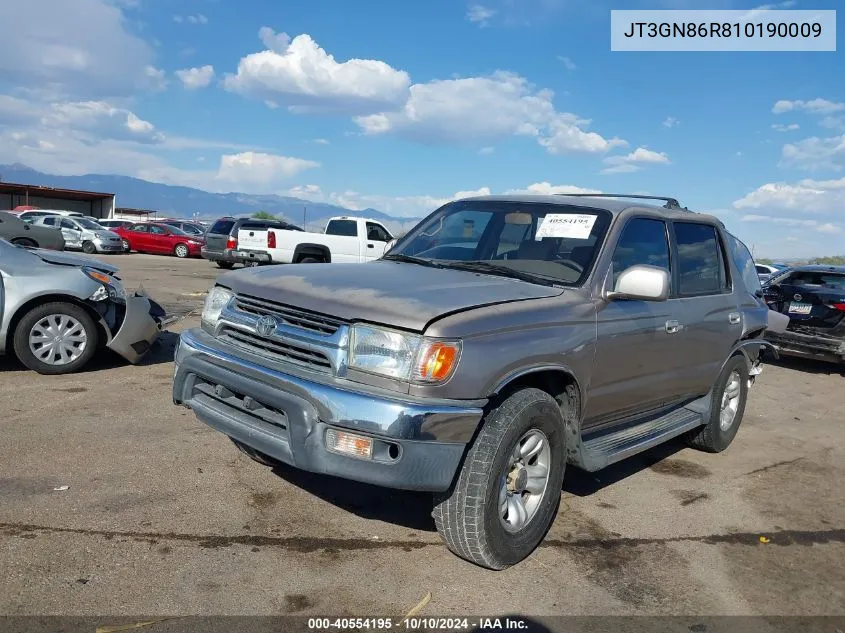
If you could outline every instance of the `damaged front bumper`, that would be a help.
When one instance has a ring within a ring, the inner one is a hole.
[[[105,346],[114,351],[133,364],[139,363],[149,351],[164,327],[173,320],[167,318],[163,308],[142,291],[127,295],[123,309],[123,315],[115,329],[110,328],[104,318],[103,326],[105,330],[109,335]]]

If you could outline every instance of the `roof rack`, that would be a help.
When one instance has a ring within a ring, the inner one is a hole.
[[[560,195],[574,197],[616,198],[629,198],[636,199],[659,200],[666,203],[663,207],[670,209],[689,210],[685,207],[682,207],[676,198],[634,194],[620,194],[598,193],[593,194],[583,193],[561,193],[555,195]]]

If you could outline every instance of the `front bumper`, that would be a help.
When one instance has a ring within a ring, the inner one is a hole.
[[[94,239],[93,243],[98,253],[122,253],[124,252],[122,240],[114,241],[110,241],[98,239]]]
[[[143,293],[137,292],[126,297],[125,313],[121,324],[117,332],[106,345],[110,349],[118,353],[131,363],[136,364],[145,356],[159,335],[164,323],[164,310],[156,303]]]
[[[305,470],[393,488],[438,491],[448,489],[460,464],[466,447],[483,415],[480,402],[430,401],[394,394],[354,391],[273,369],[261,363],[261,359],[238,351],[238,355],[199,328],[182,332],[176,354],[173,393],[174,402],[191,408],[201,421],[242,443],[279,461]],[[366,460],[328,451],[325,442],[326,430],[331,427],[353,431],[374,438],[373,459]]]
[[[790,331],[778,332],[778,333],[767,331],[764,338],[771,342],[781,354],[792,356],[836,362],[845,362],[845,339],[841,338]]]

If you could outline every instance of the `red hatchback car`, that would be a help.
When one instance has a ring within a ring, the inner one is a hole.
[[[122,238],[125,251],[135,251],[140,253],[163,254],[174,255],[181,258],[201,256],[201,248],[204,242],[204,238],[196,235],[191,235],[175,227],[156,223],[139,223],[126,227],[119,227],[112,229]]]

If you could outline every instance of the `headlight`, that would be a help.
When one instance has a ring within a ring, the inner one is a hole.
[[[122,283],[119,279],[113,277],[89,267],[83,267],[82,272],[91,279],[102,284],[89,298],[89,300],[98,301],[109,299],[120,302],[125,302],[126,298],[126,293]]]
[[[424,383],[436,383],[443,382],[451,376],[458,362],[461,349],[461,341],[445,341],[368,325],[354,325],[351,330],[348,366],[352,368],[398,379]]]
[[[232,298],[234,294],[223,287],[215,286],[207,294],[201,318],[201,321],[212,327],[216,325],[222,311]]]
[[[94,235],[96,239],[102,239],[106,237],[106,234],[105,234],[101,232],[95,232]]]

